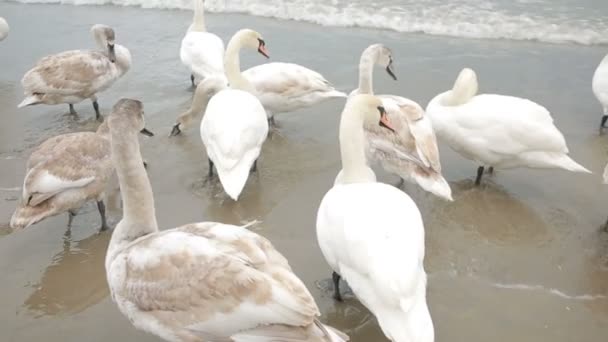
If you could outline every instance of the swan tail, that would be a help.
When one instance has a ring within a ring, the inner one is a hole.
[[[416,183],[422,188],[426,191],[431,193],[445,200],[449,201],[453,201],[452,193],[451,188],[449,184],[446,180],[441,174],[425,175],[421,175],[415,174],[413,177]]]
[[[243,158],[235,165],[230,169],[223,169],[216,164],[220,181],[225,191],[233,200],[237,201],[243,189],[251,171],[253,164],[259,155],[259,149],[256,153],[250,153]]]
[[[591,171],[576,162],[564,153],[546,152],[530,152],[519,157],[524,159],[526,163],[524,165],[531,168],[560,168],[571,172],[592,173]]]
[[[24,108],[22,107],[33,105],[40,104],[42,100],[40,95],[29,95],[16,107],[20,108]]]
[[[346,98],[348,95],[346,93],[338,91],[334,89],[326,93],[326,97],[329,98]]]
[[[349,336],[338,330],[330,326],[322,324],[318,319],[315,319],[313,323],[316,331],[316,335],[320,335],[321,341],[328,342],[345,342],[350,340]]]
[[[15,211],[12,216],[10,222],[10,227],[13,229],[23,229],[28,227],[48,217],[52,216],[56,214],[52,208],[45,203],[38,206],[32,206],[20,204]]]

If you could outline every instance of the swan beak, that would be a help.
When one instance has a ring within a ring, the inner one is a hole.
[[[140,132],[140,133],[149,137],[154,136],[154,134],[146,128],[143,128]]]
[[[394,72],[394,68],[393,66],[392,59],[387,66],[386,69],[386,71],[396,82],[397,78]]]
[[[393,132],[395,132],[395,130],[388,118],[384,107],[380,106],[379,105],[378,109],[381,115],[380,118],[379,125],[388,129]]]
[[[115,49],[114,43],[108,43],[108,56],[111,62],[114,63],[115,63],[116,60]]]
[[[180,134],[181,134],[181,129],[179,128],[180,124],[181,123],[178,123],[174,125],[170,134],[170,137],[176,136]]]
[[[258,39],[259,43],[258,52],[267,58],[270,58],[267,50],[265,46],[265,41],[262,39]]]

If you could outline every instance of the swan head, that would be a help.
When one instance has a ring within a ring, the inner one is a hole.
[[[243,29],[239,31],[234,35],[236,36],[242,45],[252,49],[256,49],[260,54],[269,59],[269,55],[267,50],[265,41],[260,33],[250,29]]]
[[[108,126],[111,131],[117,132],[120,134],[127,134],[134,131],[139,132],[147,136],[153,136],[154,134],[145,127],[145,121],[143,107],[143,103],[138,100],[123,98],[114,105],[111,113],[108,119]]]
[[[384,68],[391,78],[397,80],[394,69],[393,62],[392,51],[387,47],[382,44],[373,44],[368,47],[362,54],[362,61],[366,59],[371,59],[375,64]]]
[[[478,90],[478,84],[477,77],[475,71],[469,68],[462,69],[457,78],[452,89],[452,97],[454,101],[454,105],[464,104],[477,94]]]
[[[380,98],[367,94],[359,94],[352,97],[348,100],[345,108],[345,112],[357,113],[361,117],[364,126],[371,125],[378,125],[393,132],[396,131],[388,118],[387,113]]]
[[[101,24],[97,24],[92,26],[91,31],[97,42],[99,47],[103,49],[107,49],[108,57],[113,64],[116,61],[115,48],[115,34],[114,30],[110,27],[106,25]]]

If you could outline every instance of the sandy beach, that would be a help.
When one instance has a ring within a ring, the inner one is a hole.
[[[425,106],[433,96],[451,87],[459,70],[468,65],[478,72],[481,92],[506,94],[529,98],[547,107],[567,140],[571,156],[595,173],[588,175],[555,170],[513,170],[496,172],[480,189],[472,186],[477,166],[440,144],[443,172],[452,187],[455,201],[450,204],[410,184],[404,188],[421,210],[426,230],[426,269],[429,276],[428,300],[436,331],[436,341],[551,342],[600,342],[608,337],[608,234],[600,231],[608,215],[608,187],[601,184],[601,173],[608,159],[608,135],[597,135],[601,109],[590,90],[593,72],[606,51],[606,47],[499,40],[475,40],[358,28],[337,28],[237,14],[207,14],[207,26],[226,41],[238,28],[253,28],[264,35],[272,61],[295,62],[317,70],[343,92],[355,89],[360,54],[369,44],[381,42],[393,50],[398,81],[394,81],[380,68],[375,69],[375,92],[403,95]],[[260,219],[256,232],[265,235],[289,260],[296,274],[307,284],[322,310],[322,320],[349,334],[353,342],[386,341],[374,318],[355,298],[339,304],[317,285],[332,274],[317,246],[314,223],[319,203],[339,170],[338,123],[344,100],[333,100],[303,111],[276,116],[280,131],[265,143],[257,174],[251,176],[239,202],[230,201],[216,180],[206,181],[207,161],[197,127],[173,139],[168,136],[177,115],[188,108],[192,94],[188,71],[179,62],[179,45],[192,16],[191,11],[144,9],[134,7],[34,5],[0,2],[0,14],[11,23],[11,35],[0,44],[0,293],[0,328],[3,341],[133,341],[157,341],[156,337],[137,331],[112,303],[106,284],[103,262],[110,232],[97,234],[99,216],[93,203],[79,211],[70,235],[66,235],[67,214],[54,217],[22,231],[12,232],[7,224],[19,198],[25,163],[31,149],[46,138],[65,132],[93,130],[98,126],[89,100],[76,105],[79,117],[69,116],[66,105],[15,108],[22,99],[21,76],[43,56],[70,49],[94,47],[89,31],[91,24],[104,23],[116,29],[116,42],[129,48],[133,57],[133,68],[110,89],[98,96],[102,114],[107,115],[118,98],[129,97],[144,101],[147,125],[157,136],[141,139],[143,157],[148,161],[160,228],[169,228],[190,222],[208,220],[237,224]],[[266,62],[261,56],[248,51],[242,55],[243,68]],[[398,178],[377,170],[380,181],[396,183]],[[116,223],[121,214],[114,212],[111,222]]]

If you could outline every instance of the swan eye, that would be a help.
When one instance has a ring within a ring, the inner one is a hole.
[[[28,206],[31,201],[33,197],[33,195],[30,195],[27,201]]]
[[[384,107],[382,106],[378,106],[377,108],[381,115],[386,115],[386,111]]]

